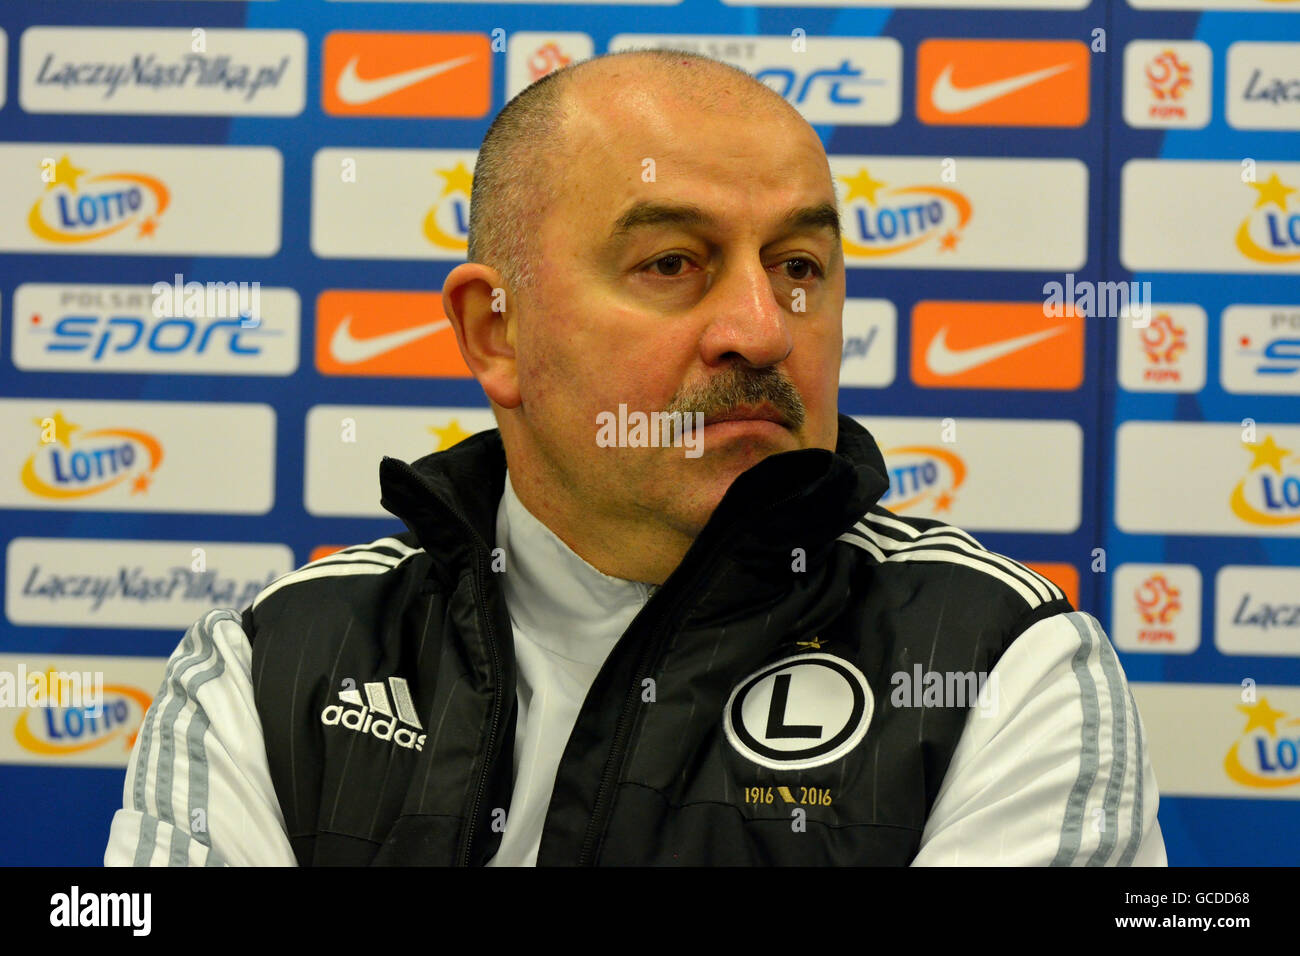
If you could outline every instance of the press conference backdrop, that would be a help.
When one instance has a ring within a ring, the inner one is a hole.
[[[848,271],[840,403],[876,435],[891,470],[890,508],[950,522],[1051,576],[1105,625],[1132,683],[1161,790],[1160,818],[1172,864],[1295,864],[1300,808],[1300,0],[911,0],[907,2],[568,4],[181,0],[6,2],[0,10],[0,487],[5,595],[0,644],[0,863],[98,864],[132,742],[182,631],[210,606],[242,607],[271,579],[329,550],[403,530],[379,505],[377,466],[383,454],[413,459],[494,424],[439,307],[442,279],[463,258],[475,151],[495,111],[529,82],[566,63],[629,46],[678,46],[736,63],[785,95],[823,136],[841,200]],[[23,695],[45,673],[103,675],[103,713],[87,713],[70,679],[39,700]]]

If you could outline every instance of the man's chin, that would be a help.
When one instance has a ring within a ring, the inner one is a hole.
[[[700,457],[685,457],[675,468],[678,479],[676,483],[682,496],[694,502],[705,521],[739,476],[771,456],[798,449],[799,445],[790,432],[782,429],[782,436],[732,432],[711,442],[706,436]]]
[[[771,455],[796,450],[802,446],[795,433],[781,425],[767,421],[746,420],[719,422],[705,426],[697,435],[698,455],[693,461],[708,463],[712,470],[732,471],[734,477]]]

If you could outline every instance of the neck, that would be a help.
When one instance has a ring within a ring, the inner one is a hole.
[[[680,529],[661,523],[609,514],[594,508],[591,503],[576,499],[556,483],[550,484],[540,480],[533,469],[511,469],[510,480],[516,495],[525,508],[581,558],[604,574],[627,580],[662,585],[681,562],[695,538]]]

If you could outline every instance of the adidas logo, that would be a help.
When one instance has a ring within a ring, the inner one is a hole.
[[[398,721],[418,730],[422,730],[407,683],[402,677],[388,677],[387,688],[383,681],[369,682],[363,685],[365,700],[359,690],[351,689],[339,691],[339,699],[342,703],[329,705],[322,711],[321,722],[327,726],[342,726],[353,731],[370,734],[384,741],[389,741],[405,749],[422,750],[426,735],[398,725]],[[361,709],[344,708],[344,703]]]

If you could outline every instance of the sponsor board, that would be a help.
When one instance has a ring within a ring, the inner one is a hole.
[[[870,432],[883,453],[891,486],[878,503],[897,514],[937,519],[967,530],[1052,532],[1069,533],[1078,529],[1081,519],[1082,473],[1082,431],[1076,422],[1061,420],[1037,421],[973,418],[954,419],[852,416]]]
[[[1148,564],[1126,563],[1115,568],[1112,586],[1112,615],[1109,635],[1116,648],[1124,651],[1187,654],[1194,652],[1200,645],[1202,581],[1200,571],[1194,565],[1176,564]]]
[[[1086,262],[1088,172],[1083,163],[1073,159],[1009,159],[832,155],[829,159],[841,206],[845,262],[848,267],[894,268],[1079,270]]]
[[[1145,327],[1128,318],[1119,318],[1117,327],[1119,384],[1127,391],[1197,393],[1205,385],[1208,339],[1206,314],[1200,306],[1192,304],[1160,304],[1151,306],[1152,319]]]
[[[95,511],[222,512],[240,514],[266,514],[273,502],[275,411],[264,404],[164,402],[130,402],[47,398],[39,399],[0,399],[0,507]]]
[[[301,31],[289,30],[35,26],[22,33],[19,99],[23,109],[30,113],[225,115],[295,116],[303,112],[306,92],[306,37]]]
[[[1248,159],[1244,161],[1155,160],[1133,159],[1123,165],[1120,259],[1130,271],[1300,273],[1300,163]]]
[[[507,68],[505,98],[507,102],[528,86],[550,73],[574,63],[592,58],[595,52],[593,40],[589,34],[578,32],[551,32],[515,31],[510,34],[507,43]]]
[[[1300,657],[1300,567],[1281,567],[1226,565],[1216,574],[1215,621],[1215,645],[1222,654],[1276,657]]]
[[[271,147],[208,147],[141,144],[126,146],[68,143],[0,143],[0,252],[31,252],[69,254],[273,256],[280,249],[282,155]]]
[[[47,654],[43,655],[0,655],[0,701],[4,701],[3,686],[25,672],[29,681],[34,674],[92,674],[102,678],[102,698],[95,707],[77,706],[66,700],[51,701],[55,706],[0,706],[0,764],[100,767],[125,767],[149,705],[162,684],[167,658],[110,656],[100,657]]]
[[[1117,428],[1115,519],[1118,527],[1128,533],[1300,536],[1300,426],[1251,422],[1252,435],[1239,423],[1200,423],[1128,421]]]
[[[1234,305],[1224,310],[1221,321],[1220,380],[1225,391],[1241,394],[1277,394],[1300,395],[1300,306]]]
[[[1247,679],[1242,685],[1232,684],[1130,682],[1130,687],[1142,719],[1145,743],[1162,796],[1191,796],[1278,799],[1300,799],[1300,687],[1263,685]]]
[[[390,515],[380,504],[379,466],[385,455],[409,462],[452,446],[476,432],[497,428],[492,412],[484,408],[356,406],[319,405],[310,408],[306,421],[304,504],[308,513],[320,516],[386,517]]]
[[[273,544],[47,538],[20,538],[11,540],[6,551],[5,615],[12,625],[45,626],[185,629],[213,607],[228,607],[240,612],[267,584],[296,567],[289,547]]]
[[[297,292],[289,288],[258,288],[259,306],[256,317],[241,316],[234,282],[222,283],[218,308],[210,315],[205,307],[188,310],[164,309],[158,290],[161,285],[22,284],[15,290],[12,327],[12,355],[15,366],[24,370],[51,370],[95,372],[243,375],[291,375],[298,367],[300,304]]]
[[[1090,54],[1088,46],[1080,41],[928,39],[919,44],[917,55],[917,114],[923,123],[945,125],[1078,127],[1086,124],[1089,114],[1089,90]]]
[[[893,303],[885,299],[862,299],[850,298],[845,300],[843,315],[843,343],[839,387],[884,388],[895,381],[896,364],[897,316]]]
[[[609,52],[637,49],[672,49],[700,53],[741,68],[787,99],[810,123],[831,123],[839,125],[893,125],[901,115],[902,87],[902,45],[891,37],[847,38],[807,37],[800,52],[793,52],[790,36],[618,34],[610,40]]]
[[[328,148],[316,152],[313,162],[311,248],[318,257],[329,258],[463,260],[466,255],[472,175],[477,153],[472,150]]]

